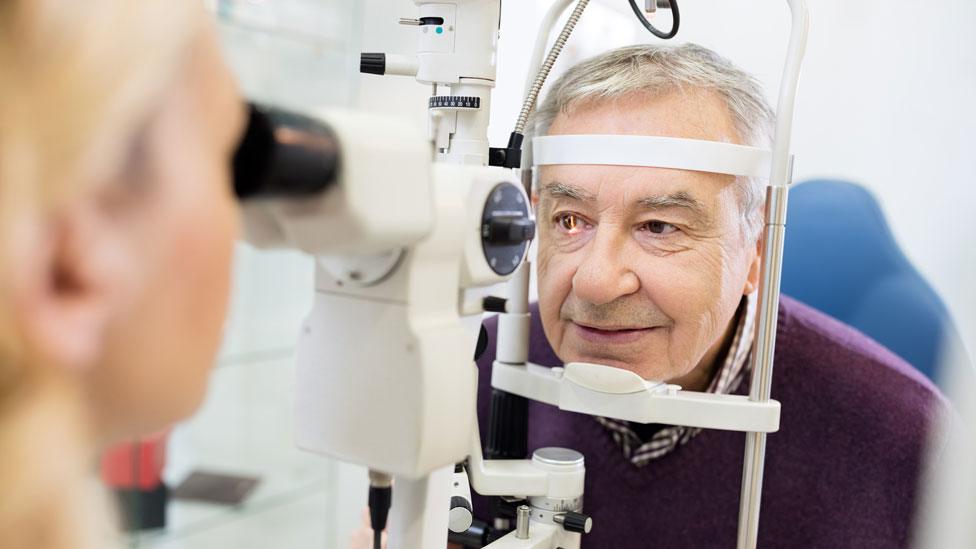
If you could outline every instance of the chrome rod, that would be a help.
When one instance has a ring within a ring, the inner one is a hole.
[[[800,70],[805,53],[809,28],[809,13],[805,0],[787,0],[791,13],[791,30],[788,53],[780,85],[770,178],[768,184],[763,241],[763,258],[752,361],[752,380],[749,398],[754,401],[768,401],[770,396],[777,324],[788,189],[792,179],[793,163],[790,148],[796,94],[799,82]],[[766,433],[747,433],[744,454],[737,543],[738,549],[755,549],[757,545],[763,474],[765,462]]]
[[[785,222],[788,197],[788,186],[771,186],[767,188],[766,221],[763,236],[763,262],[759,292],[758,319],[756,325],[752,361],[753,374],[749,400],[766,402],[770,400],[780,293],[782,261],[785,238]],[[746,437],[740,504],[738,543],[739,549],[751,549],[757,546],[757,540],[767,433],[749,432]]]

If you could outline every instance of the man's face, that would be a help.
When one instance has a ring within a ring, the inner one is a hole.
[[[545,333],[556,354],[565,362],[594,362],[631,370],[646,379],[674,381],[686,387],[701,389],[708,383],[704,373],[715,360],[743,295],[751,292],[759,275],[755,241],[747,241],[733,176],[680,170],[623,166],[559,165],[541,167],[538,187],[539,256],[538,263],[540,312]],[[548,135],[585,134],[624,134],[665,136],[741,143],[723,101],[710,93],[689,91],[660,97],[634,96],[615,101],[579,107],[556,117]]]

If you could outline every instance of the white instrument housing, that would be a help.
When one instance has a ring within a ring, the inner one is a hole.
[[[524,194],[506,169],[439,164],[433,166],[433,229],[421,241],[406,250],[388,277],[369,284],[354,284],[335,275],[335,265],[356,259],[330,256],[319,259],[333,268],[317,267],[315,304],[303,327],[297,349],[296,440],[299,447],[400,476],[418,478],[465,459],[469,451],[470,427],[475,420],[477,370],[472,360],[481,324],[481,309],[465,311],[465,304],[485,296],[485,287],[506,280],[489,267],[482,248],[482,211],[499,184],[509,184]]]
[[[311,255],[352,253],[359,254],[379,253],[414,244],[432,231],[434,216],[430,151],[424,136],[407,121],[358,111],[325,110],[309,114],[324,121],[334,132],[340,145],[339,158],[340,173],[336,186],[323,194],[291,198],[259,198],[242,203],[245,240],[260,248],[296,248]]]

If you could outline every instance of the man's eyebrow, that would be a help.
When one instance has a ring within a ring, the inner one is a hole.
[[[567,198],[585,202],[592,202],[597,199],[594,195],[578,187],[560,182],[552,182],[543,186],[541,196],[554,199],[563,198]]]
[[[679,208],[686,209],[698,217],[704,219],[708,218],[705,206],[685,191],[680,191],[672,194],[643,197],[636,202],[637,208],[648,210],[659,210],[673,208]]]

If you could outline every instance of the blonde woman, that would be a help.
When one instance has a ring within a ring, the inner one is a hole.
[[[113,538],[110,515],[92,477],[97,450],[118,438],[159,428],[192,412],[202,399],[224,320],[237,216],[229,182],[229,162],[243,122],[243,112],[231,77],[220,59],[210,24],[199,0],[1,0],[0,5],[0,548],[105,548]]]

